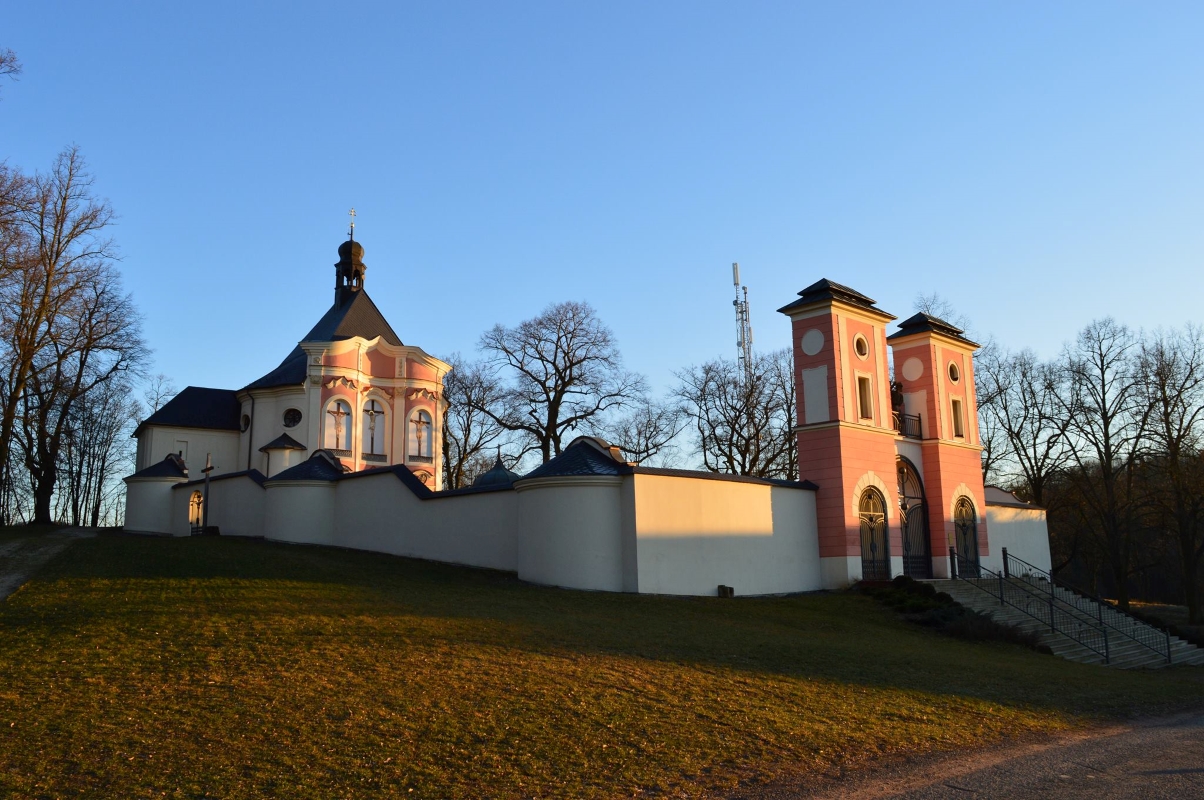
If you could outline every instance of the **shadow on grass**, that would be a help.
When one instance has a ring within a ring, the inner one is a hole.
[[[117,534],[78,542],[37,576],[40,583],[66,582],[71,606],[5,610],[3,616],[16,625],[27,612],[46,624],[85,626],[89,617],[129,613],[147,618],[179,611],[180,604],[195,604],[196,614],[252,619],[269,613],[328,619],[353,627],[356,620],[423,619],[445,622],[420,627],[424,639],[479,644],[561,657],[601,653],[698,667],[973,698],[1076,715],[1111,717],[1203,702],[1204,670],[1134,673],[1070,663],[1017,646],[956,641],[913,626],[856,593],[831,593],[731,600],[634,595],[557,589],[522,583],[511,573],[462,567],[367,552],[231,538],[152,538]],[[157,589],[125,592],[116,604],[114,581]]]

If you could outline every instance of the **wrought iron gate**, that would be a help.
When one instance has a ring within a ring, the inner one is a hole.
[[[869,488],[863,493],[859,503],[862,568],[862,580],[889,580],[891,576],[885,511],[886,507],[885,500],[877,489]]]
[[[900,458],[897,463],[898,495],[902,541],[904,574],[917,578],[932,578],[932,559],[926,507],[922,484],[914,467],[906,458]]]

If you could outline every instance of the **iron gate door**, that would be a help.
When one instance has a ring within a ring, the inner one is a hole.
[[[890,580],[889,556],[885,507],[885,500],[877,490],[870,488],[863,493],[859,506],[862,564],[862,580]]]
[[[916,578],[932,578],[931,544],[928,529],[926,507],[922,485],[915,469],[905,458],[898,461],[898,486],[904,574]]]

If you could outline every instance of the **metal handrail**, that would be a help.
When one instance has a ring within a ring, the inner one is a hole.
[[[1038,589],[1032,578],[1046,581],[1048,593],[1064,604],[1074,607],[1084,614],[1095,617],[1100,624],[1109,628],[1153,651],[1166,660],[1167,664],[1172,664],[1172,651],[1169,631],[1159,630],[1141,621],[1096,595],[1084,591],[1013,555],[1005,547],[1001,549],[1004,568],[1004,578],[1022,580]],[[1070,594],[1070,599],[1054,594],[1055,586]],[[1012,568],[1012,563],[1020,565],[1022,569],[1016,570]],[[1105,609],[1112,613],[1104,614]],[[1016,572],[1022,573],[1018,578]]]
[[[892,415],[893,427],[899,434],[907,438],[918,439],[922,439],[922,429],[921,416],[918,414],[907,414],[897,411],[893,411]]]
[[[1001,573],[996,573],[961,556],[954,547],[950,547],[953,578],[973,585],[1000,601],[1000,605],[1008,605],[1046,625],[1054,632],[1062,633],[1086,648],[1103,657],[1105,664],[1110,663],[1110,647],[1107,628],[1102,625],[1095,625],[1059,607],[1056,595],[1039,593],[1025,584],[1009,580]]]

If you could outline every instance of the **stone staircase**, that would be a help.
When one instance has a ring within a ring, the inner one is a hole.
[[[930,581],[937,590],[946,592],[956,601],[966,607],[989,615],[996,621],[1040,634],[1041,641],[1060,657],[1084,663],[1105,664],[1119,669],[1168,667],[1165,652],[1169,642],[1171,665],[1204,665],[1204,650],[1135,619],[1107,604],[1102,604],[1057,585],[1051,594],[1049,584],[1045,579],[1015,576],[1001,580],[998,575],[984,571],[981,578]],[[1051,612],[1058,627],[1073,634],[1052,630],[1049,621]],[[1008,602],[1001,604],[999,595],[1001,587]],[[1110,656],[1105,663],[1104,652]]]

